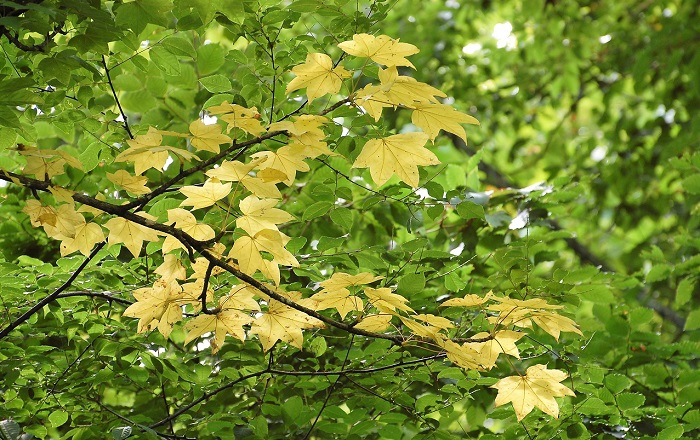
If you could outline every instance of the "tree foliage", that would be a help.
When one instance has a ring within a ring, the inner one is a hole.
[[[695,435],[700,427],[697,363],[699,316],[696,309],[698,168],[697,128],[689,116],[699,92],[693,88],[698,60],[695,11],[690,2],[598,3],[523,1],[492,2],[259,0],[242,2],[158,0],[123,2],[47,0],[1,4],[0,119],[0,294],[2,314],[0,333],[0,438],[130,438],[486,438],[682,437]]]

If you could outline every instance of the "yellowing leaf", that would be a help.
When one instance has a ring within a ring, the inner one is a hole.
[[[73,196],[76,192],[61,187],[55,186],[49,186],[49,190],[52,194],[57,202],[61,202],[68,203],[72,205],[74,203]]]
[[[73,238],[66,239],[62,241],[60,248],[61,255],[65,256],[70,254],[77,250],[81,252],[83,255],[88,256],[95,245],[105,240],[104,234],[100,225],[92,222],[76,226]]]
[[[383,109],[387,107],[392,107],[396,104],[391,103],[388,96],[384,92],[381,87],[372,84],[368,84],[362,89],[357,92],[355,96],[355,104],[359,105],[371,116],[377,121],[380,119]]]
[[[499,354],[504,353],[519,358],[519,351],[515,343],[517,341],[525,335],[521,333],[508,330],[502,330],[494,334],[493,339],[479,343],[470,343],[469,345],[479,352],[484,359],[484,365],[489,369],[494,366]],[[482,332],[471,336],[475,339],[488,337],[490,333]]]
[[[149,188],[144,185],[149,181],[145,176],[133,176],[124,170],[119,170],[114,173],[106,173],[108,180],[132,193],[136,195],[146,194],[151,192],[150,188]]]
[[[134,163],[135,174],[139,175],[150,168],[162,170],[169,156],[168,152],[161,149],[156,151],[155,149],[161,145],[162,141],[162,136],[155,128],[151,127],[146,135],[137,135],[134,140],[127,140],[129,147],[114,158],[116,162],[130,161]]]
[[[404,325],[410,329],[413,333],[421,337],[436,340],[444,339],[444,336],[438,335],[441,329],[437,327],[420,323],[408,317],[400,316],[400,318]]]
[[[325,291],[333,291],[342,289],[349,286],[355,286],[369,284],[383,278],[382,276],[375,276],[367,272],[363,272],[356,275],[352,275],[341,272],[337,272],[332,275],[330,279],[321,282],[320,285]]]
[[[306,88],[309,102],[328,93],[336,93],[340,90],[342,83],[342,79],[350,76],[351,74],[341,66],[333,67],[333,62],[329,56],[321,53],[308,53],[304,64],[295,66],[291,71],[297,76],[287,85],[286,94],[298,89]]]
[[[135,257],[139,256],[144,241],[158,241],[159,238],[155,231],[143,226],[120,217],[116,217],[107,221],[104,225],[109,231],[108,240],[110,246],[114,244],[123,243]]]
[[[393,317],[391,314],[376,314],[372,315],[366,315],[354,328],[371,332],[381,332],[386,330],[389,326],[390,322]]]
[[[440,163],[437,157],[430,151],[423,147],[429,138],[425,133],[413,132],[390,136],[386,138],[374,139],[367,142],[353,164],[353,168],[370,168],[371,177],[377,185],[382,185],[395,174],[404,182],[415,188],[419,186],[419,175],[418,166],[436,165]]]
[[[397,67],[390,67],[379,71],[379,76],[381,85],[381,89],[389,102],[396,106],[401,105],[412,107],[417,103],[428,103],[432,102],[437,103],[435,96],[442,97],[447,97],[443,92],[425,83],[420,82],[411,77],[398,75]]]
[[[249,235],[253,235],[262,230],[267,229],[278,230],[277,224],[284,223],[295,219],[292,215],[280,209],[274,208],[278,201],[273,199],[260,199],[254,196],[248,196],[240,202],[239,207],[241,211],[244,215],[236,219],[236,225],[247,232]]]
[[[256,108],[246,108],[236,104],[232,104],[225,102],[216,106],[208,107],[208,112],[213,115],[221,115],[220,119],[229,124],[227,129],[229,132],[234,128],[238,128],[248,133],[256,136],[265,132],[260,121],[260,115]]]
[[[79,213],[75,211],[73,204],[64,204],[59,206],[49,214],[44,216],[40,217],[41,224],[48,236],[56,239],[63,240],[66,238],[73,238],[76,232],[76,228],[86,224],[85,218]]]
[[[336,308],[343,320],[350,311],[361,311],[363,308],[363,303],[362,299],[354,295],[350,295],[350,291],[345,288],[329,291],[322,291],[313,295],[311,299],[317,302],[315,309],[318,310],[325,310],[331,308]]]
[[[197,240],[206,241],[215,238],[215,232],[209,225],[201,223],[197,223],[195,216],[190,212],[181,208],[175,208],[167,211],[168,215],[168,221],[170,224],[174,223],[176,228],[180,229],[188,234]]]
[[[377,63],[389,66],[407,66],[415,68],[405,57],[418,53],[419,49],[415,46],[407,43],[402,43],[397,39],[393,39],[385,35],[381,35],[376,37],[368,34],[363,33],[354,35],[352,41],[344,41],[337,46],[350,55],[361,57],[368,57]]]
[[[283,247],[291,239],[280,232],[275,230],[265,229],[251,236],[245,235],[237,239],[229,253],[229,256],[237,260],[241,270],[248,275],[252,275],[259,270],[267,277],[279,285],[280,279],[278,265],[292,266],[297,267],[299,263],[293,255]],[[264,259],[260,252],[266,252],[273,256],[273,261]]]
[[[402,310],[408,312],[414,312],[411,308],[405,304],[408,300],[402,296],[397,294],[391,293],[391,289],[387,288],[381,288],[377,289],[365,287],[364,292],[369,299],[370,304],[377,308],[379,310],[386,313],[394,313],[396,309]]]
[[[123,316],[138,318],[140,319],[138,329],[139,333],[153,329],[157,327],[164,337],[168,337],[175,323],[182,319],[182,305],[189,301],[182,298],[182,291],[179,285],[175,282],[167,282],[162,279],[158,279],[152,287],[137,289],[133,294],[137,301],[124,311]]]
[[[321,328],[325,325],[317,319],[297,310],[287,306],[280,302],[273,299],[269,299],[268,306],[268,311],[254,321],[249,332],[252,334],[257,334],[265,351],[270,350],[279,339],[301,349],[303,342],[303,338],[302,329],[315,328],[313,327]],[[300,303],[301,295],[299,292],[291,292],[286,296],[293,301]]]
[[[538,364],[528,368],[525,376],[512,376],[502,379],[491,387],[498,389],[498,394],[495,400],[495,407],[511,402],[515,411],[518,421],[520,421],[536,407],[558,419],[559,409],[554,397],[575,396],[573,391],[559,382],[567,378],[567,374],[559,370],[548,370],[546,365]]]
[[[492,360],[482,354],[480,350],[481,347],[477,344],[469,343],[465,343],[461,345],[449,340],[442,341],[436,340],[442,347],[445,351],[449,360],[459,366],[467,370],[472,370],[485,371],[490,369],[494,366]]]
[[[261,177],[263,171],[270,169],[277,171],[283,174],[286,179],[282,181],[287,185],[290,186],[294,180],[297,171],[309,171],[309,166],[304,161],[305,156],[301,155],[299,151],[294,149],[287,145],[279,149],[275,152],[267,151],[263,151],[253,154],[252,157],[256,158],[265,159],[256,167],[262,171],[258,173],[258,177]]]
[[[219,303],[222,308],[242,310],[247,310],[260,311],[260,307],[258,303],[254,298],[256,291],[252,288],[246,285],[236,285],[238,286],[233,286],[228,294],[220,299]]]
[[[187,344],[196,338],[208,332],[214,332],[214,337],[211,342],[212,352],[214,354],[219,351],[223,344],[226,335],[229,334],[242,341],[245,341],[245,331],[242,326],[252,323],[253,319],[250,315],[235,309],[223,309],[215,314],[202,314],[190,320],[183,328],[188,332],[184,343]]]
[[[258,177],[251,176],[249,173],[265,159],[262,158],[246,164],[238,161],[225,161],[218,167],[205,172],[207,176],[217,178],[222,181],[241,182],[247,190],[251,191],[255,196],[266,198],[273,198],[278,199],[282,197],[274,182],[266,182]],[[287,176],[282,173],[282,179],[277,181],[284,180]]]
[[[490,300],[493,296],[491,292],[483,297],[473,294],[468,294],[461,298],[453,298],[443,302],[440,306],[443,307],[472,307],[480,305]]]
[[[441,129],[453,133],[461,138],[466,142],[467,138],[465,130],[460,124],[464,123],[478,125],[480,124],[477,119],[469,115],[460,112],[448,105],[427,103],[418,103],[413,105],[412,122],[421,129],[429,136],[431,140],[435,139]]]
[[[26,158],[27,163],[23,169],[23,173],[27,175],[35,175],[40,180],[50,179],[55,176],[65,174],[64,165],[67,163],[61,158],[47,158],[35,156],[31,156]]]
[[[436,316],[431,314],[419,314],[417,315],[412,315],[411,318],[422,321],[426,323],[439,329],[447,329],[455,327],[453,323],[448,319],[443,317]]]
[[[228,136],[221,133],[221,127],[217,124],[206,125],[200,118],[190,124],[189,129],[193,136],[191,143],[196,149],[216,153],[220,153],[220,144],[227,144],[231,143],[231,138]]]
[[[160,275],[162,279],[168,282],[172,282],[177,279],[181,279],[182,280],[186,279],[186,271],[185,267],[181,264],[180,260],[174,255],[170,254],[164,256],[164,261],[154,272]]]
[[[578,328],[575,322],[569,318],[558,314],[554,312],[538,311],[531,314],[532,321],[552,336],[558,341],[561,332],[572,332],[583,335],[581,331]]]
[[[198,209],[214,205],[219,200],[227,196],[231,191],[232,187],[231,183],[221,184],[218,179],[208,179],[202,187],[192,186],[186,186],[180,189],[180,192],[188,197],[181,204],[181,206],[193,206],[193,209]]]

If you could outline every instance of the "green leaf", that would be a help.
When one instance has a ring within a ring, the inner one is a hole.
[[[631,393],[627,392],[625,393],[621,393],[616,396],[616,400],[621,410],[635,409],[643,405],[645,401],[645,397],[641,394],[637,393]]]
[[[404,295],[411,295],[416,294],[422,292],[425,287],[426,281],[425,276],[421,273],[410,273],[401,277],[398,283],[397,293]]]
[[[180,63],[177,57],[173,54],[162,47],[156,46],[151,49],[149,53],[151,59],[156,66],[167,75],[173,76],[180,74],[181,70]]]
[[[485,219],[485,214],[483,206],[474,203],[469,201],[460,202],[456,207],[457,212],[463,219],[467,220],[475,218],[480,219]]]
[[[208,75],[213,73],[219,69],[224,64],[226,55],[226,50],[218,44],[213,43],[211,44],[206,44],[197,48],[197,60],[196,60],[198,71],[200,75]]]
[[[302,216],[302,221],[307,221],[324,215],[330,210],[334,203],[325,201],[321,201],[313,204],[308,207],[304,212]]]
[[[674,301],[674,306],[678,308],[683,306],[691,300],[693,292],[694,292],[696,283],[694,278],[688,277],[681,280],[678,284]]]
[[[67,422],[69,417],[67,412],[64,410],[56,410],[49,414],[48,418],[54,428],[58,428]]]
[[[132,432],[132,428],[129,426],[125,426],[121,427],[117,427],[112,430],[112,436],[114,440],[124,440],[131,436]]]
[[[188,39],[176,36],[172,36],[165,39],[161,42],[161,46],[166,50],[174,55],[179,56],[192,58],[196,58],[197,54],[193,45]]]
[[[259,438],[268,438],[268,425],[267,420],[264,416],[260,415],[251,420],[250,425],[252,429],[254,434]]]
[[[346,231],[352,228],[353,224],[353,214],[351,210],[346,208],[337,208],[330,212],[330,217],[332,221]]]
[[[688,193],[698,195],[696,194],[700,194],[700,174],[694,174],[690,176],[683,179],[682,183],[683,187]]]
[[[21,434],[21,430],[20,425],[15,421],[10,419],[0,420],[0,432],[3,440],[18,440]]]
[[[660,440],[671,440],[679,438],[683,435],[685,431],[683,425],[677,425],[670,426],[664,429],[658,433],[656,438]]]
[[[700,309],[697,309],[690,312],[687,317],[685,323],[684,330],[687,331],[695,330],[700,328]]]
[[[218,74],[198,79],[200,83],[209,91],[213,93],[220,93],[225,92],[231,90],[231,83],[228,78],[222,75]]]

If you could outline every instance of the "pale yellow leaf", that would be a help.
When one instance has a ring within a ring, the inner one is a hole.
[[[447,97],[442,91],[427,84],[418,81],[411,77],[398,75],[397,67],[390,67],[379,71],[379,75],[382,91],[387,100],[395,106],[402,105],[412,107],[417,103],[437,103],[436,97]]]
[[[179,191],[188,197],[181,204],[181,206],[192,206],[194,210],[214,205],[219,200],[227,196],[231,191],[232,187],[231,183],[222,184],[218,179],[211,178],[206,181],[202,187],[192,186],[186,186],[181,188]]]
[[[442,307],[472,307],[477,306],[483,304],[491,299],[493,295],[490,291],[488,294],[483,297],[475,294],[468,294],[461,298],[453,298],[445,301],[439,305]]]
[[[372,274],[367,272],[363,272],[356,275],[352,275],[341,272],[335,272],[330,279],[321,282],[320,285],[325,291],[335,291],[350,286],[357,286],[371,283],[384,278],[381,276],[375,276]]]
[[[177,279],[183,280],[186,279],[186,271],[185,267],[181,264],[180,259],[174,255],[170,254],[164,256],[164,261],[154,272],[158,274],[167,282],[171,282]]]
[[[406,305],[408,301],[405,297],[391,292],[391,289],[387,288],[382,288],[376,289],[368,287],[364,287],[364,292],[369,299],[369,303],[382,312],[387,313],[395,313],[396,309],[408,312],[413,312],[413,309]]]
[[[263,177],[262,172],[271,169],[283,173],[285,179],[281,180],[289,187],[295,179],[297,171],[307,172],[310,169],[308,164],[304,160],[305,156],[298,151],[288,146],[280,147],[276,152],[267,151],[263,151],[253,154],[251,157],[265,159],[257,167],[260,171],[257,177]]]
[[[546,365],[538,364],[528,368],[525,376],[512,376],[502,379],[490,387],[498,390],[498,394],[495,400],[496,407],[509,403],[513,405],[518,421],[520,421],[536,407],[558,419],[559,407],[554,397],[575,396],[573,391],[559,382],[567,378],[567,374],[559,370],[548,370]]]
[[[351,74],[341,66],[333,67],[333,62],[329,56],[321,53],[308,53],[304,64],[295,66],[291,71],[297,76],[287,85],[286,94],[302,88],[306,88],[309,102],[328,93],[337,93],[340,89],[342,85],[342,79],[350,76]]]
[[[248,196],[240,202],[239,207],[243,215],[236,219],[236,226],[245,230],[249,235],[253,235],[262,230],[267,229],[278,230],[277,225],[284,223],[295,219],[292,215],[280,209],[273,207],[279,202],[274,199],[260,199],[255,196]]]
[[[349,290],[345,288],[342,288],[331,291],[322,291],[313,295],[311,299],[316,301],[316,310],[325,310],[331,308],[335,308],[341,316],[341,319],[345,319],[346,315],[352,311],[361,311],[363,308],[363,302],[361,298],[350,294]]]
[[[471,116],[460,112],[448,105],[443,104],[423,103],[413,104],[412,120],[413,124],[419,127],[429,136],[431,140],[435,139],[441,129],[452,133],[458,136],[467,142],[467,137],[464,129],[461,124],[468,124],[479,125],[478,120]]]
[[[76,226],[73,237],[62,241],[60,248],[61,255],[64,256],[68,255],[77,250],[81,252],[83,255],[88,256],[95,245],[105,240],[104,234],[100,225],[90,222],[92,223],[86,223]]]
[[[151,192],[151,189],[145,186],[148,181],[147,177],[143,176],[133,176],[125,170],[118,170],[114,173],[107,173],[106,175],[108,179],[115,184],[125,189],[131,193],[137,195],[146,194]]]
[[[159,237],[155,231],[143,226],[120,217],[116,217],[107,221],[104,225],[109,231],[108,240],[110,246],[119,243],[123,243],[135,257],[139,257],[144,241],[158,241]]]
[[[324,325],[321,321],[295,309],[287,306],[280,302],[273,299],[269,299],[268,304],[268,311],[254,321],[250,330],[250,334],[257,334],[265,351],[270,350],[277,341],[281,340],[301,349],[303,344],[303,337],[302,330],[310,328],[322,328]],[[291,292],[285,296],[292,301],[299,303],[302,295],[298,292]]]
[[[418,166],[436,165],[440,163],[435,154],[423,147],[429,138],[425,133],[417,132],[410,132],[368,141],[353,164],[353,168],[370,168],[371,177],[377,185],[382,185],[394,175],[414,188],[418,187],[419,181],[419,175]]]
[[[391,314],[376,314],[372,315],[366,315],[354,328],[370,332],[381,332],[386,330],[390,326],[390,322],[393,317]]]
[[[352,41],[346,41],[339,44],[339,48],[349,54],[360,57],[368,57],[377,63],[388,66],[406,66],[415,68],[413,64],[404,57],[418,53],[419,49],[414,45],[406,43],[402,43],[397,39],[393,39],[385,35],[375,36],[363,33],[361,34],[355,34]]]
[[[230,137],[221,133],[221,127],[217,124],[206,125],[200,118],[190,124],[189,129],[193,136],[191,143],[196,149],[216,153],[220,153],[220,144],[230,144],[232,141]]]

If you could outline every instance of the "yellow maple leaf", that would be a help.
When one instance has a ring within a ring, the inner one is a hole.
[[[465,130],[460,124],[466,123],[467,124],[479,125],[479,121],[475,118],[469,115],[460,112],[448,105],[443,104],[423,103],[417,103],[412,105],[413,110],[412,115],[412,120],[413,124],[419,127],[429,136],[431,140],[435,139],[441,129],[453,133],[461,138],[466,142],[467,138]]]
[[[303,344],[303,334],[301,330],[311,328],[321,328],[325,326],[321,321],[273,299],[269,299],[268,304],[268,311],[254,321],[250,330],[250,334],[257,334],[265,351],[270,350],[277,341],[281,340],[301,349]],[[290,292],[285,295],[291,300],[303,305],[308,304],[303,302],[300,292]]]
[[[573,391],[560,383],[568,376],[565,372],[558,370],[549,370],[546,365],[538,364],[528,368],[524,376],[512,376],[502,379],[490,387],[499,390],[494,403],[496,407],[511,402],[519,422],[536,407],[558,419],[559,407],[554,397],[575,396]]]
[[[352,275],[341,272],[335,272],[330,279],[321,282],[320,285],[325,291],[333,291],[342,289],[349,286],[357,286],[371,283],[384,278],[381,276],[375,276],[367,272],[363,272],[356,275]]]
[[[361,311],[363,308],[363,302],[361,298],[350,294],[349,290],[345,288],[328,291],[324,290],[315,294],[310,298],[316,302],[315,310],[324,310],[335,307],[343,320],[350,311]]]
[[[215,237],[215,232],[209,225],[197,222],[197,220],[191,212],[181,208],[174,208],[167,211],[169,224],[174,223],[176,228],[180,229],[188,234],[197,240],[206,241]]]
[[[533,322],[545,331],[554,337],[558,341],[561,332],[571,332],[576,333],[582,336],[583,334],[578,328],[575,322],[569,318],[558,314],[559,313],[544,311],[538,311],[532,313],[530,316]]]
[[[199,150],[209,151],[215,153],[220,153],[220,144],[228,144],[232,141],[230,137],[221,133],[221,127],[217,124],[205,124],[200,118],[190,124],[189,129],[193,136],[191,140],[192,146]]]
[[[368,84],[356,93],[355,96],[354,102],[377,121],[380,119],[384,108],[395,106],[384,92],[381,87],[373,84]]]
[[[186,280],[186,269],[181,263],[178,257],[172,254],[164,255],[164,261],[154,272],[160,275],[162,279],[167,282],[171,282],[177,279]]]
[[[486,359],[485,364],[489,369],[494,366],[497,359],[502,352],[520,359],[519,351],[515,343],[517,341],[525,335],[522,333],[509,330],[502,330],[495,333],[492,339],[481,343],[470,343],[470,346],[477,350]],[[471,337],[475,339],[484,338],[491,335],[486,332],[480,332]]]
[[[62,204],[48,214],[40,217],[41,224],[48,236],[58,240],[63,240],[74,237],[76,233],[76,228],[85,224],[86,222],[84,217],[74,209],[74,205],[72,204]]]
[[[299,171],[305,172],[310,170],[309,165],[304,160],[305,156],[298,150],[294,149],[287,145],[279,149],[275,152],[267,151],[258,152],[252,155],[253,158],[264,160],[256,167],[260,170],[257,177],[261,177],[264,171],[271,170],[277,171],[285,178],[277,181],[283,181],[287,186],[291,186],[296,176],[296,172]]]
[[[36,156],[30,156],[26,158],[26,164],[22,172],[27,175],[35,175],[38,179],[43,180],[46,178],[50,179],[55,176],[65,174],[64,166],[67,162],[61,158],[48,158]]]
[[[360,57],[368,57],[377,63],[388,66],[406,66],[414,68],[416,67],[404,57],[418,53],[419,49],[414,45],[406,43],[402,43],[397,39],[393,39],[385,35],[381,35],[376,37],[365,33],[353,35],[353,41],[347,41],[337,44],[339,48],[349,54]]]
[[[76,226],[73,237],[71,238],[67,238],[61,242],[60,251],[62,256],[65,256],[79,250],[83,255],[88,256],[95,244],[99,243],[105,240],[105,238],[101,226],[95,223],[90,222]]]
[[[418,314],[410,316],[412,319],[419,320],[424,322],[439,329],[447,329],[456,327],[449,319],[431,314]]]
[[[52,194],[57,202],[62,202],[67,203],[72,205],[74,203],[73,196],[75,193],[74,191],[64,188],[56,186],[49,186],[49,190]]]
[[[435,96],[442,97],[447,97],[443,92],[425,83],[420,82],[411,77],[398,75],[397,67],[390,67],[379,71],[379,76],[382,90],[386,99],[395,106],[402,105],[407,106],[412,108],[416,103],[437,103]]]
[[[168,151],[162,150],[154,150],[162,144],[162,136],[157,129],[150,127],[146,134],[137,136],[132,140],[127,140],[129,147],[123,151],[115,158],[114,162],[121,162],[130,161],[134,163],[135,174],[139,175],[151,168],[158,170],[162,170],[169,157]]]
[[[142,225],[130,221],[120,217],[116,217],[107,221],[104,225],[109,231],[108,240],[110,246],[114,244],[123,243],[134,256],[138,257],[141,251],[144,241],[158,241],[159,238],[156,232]],[[146,214],[139,213],[146,218]]]
[[[260,311],[260,306],[254,298],[257,291],[247,285],[236,285],[231,288],[229,293],[219,300],[220,305],[225,305],[225,308],[230,308],[240,310],[245,310]]]
[[[370,304],[382,312],[387,313],[395,313],[396,309],[408,312],[413,312],[413,309],[404,303],[409,301],[404,297],[400,295],[392,293],[390,288],[382,288],[376,289],[368,287],[364,287],[364,292],[369,299]]]
[[[483,304],[491,299],[493,295],[490,291],[484,297],[474,294],[468,294],[461,298],[453,298],[446,301],[439,305],[442,307],[472,307],[477,306]]]
[[[246,231],[249,235],[253,235],[262,230],[267,229],[278,230],[277,224],[284,223],[295,219],[292,215],[280,209],[274,207],[278,201],[274,199],[260,199],[255,196],[248,196],[240,202],[239,208],[244,215],[236,218],[236,226]]]
[[[231,191],[232,187],[231,183],[222,184],[217,178],[211,178],[206,180],[202,187],[194,186],[187,186],[180,188],[180,192],[188,197],[181,204],[180,206],[192,206],[194,210],[214,205],[219,200],[227,196]]]
[[[429,138],[425,133],[417,132],[410,132],[368,141],[353,164],[352,168],[370,168],[370,173],[375,183],[381,186],[394,175],[414,188],[418,187],[419,181],[419,175],[418,166],[436,165],[440,163],[435,154],[423,147]]]
[[[461,345],[449,340],[442,341],[437,338],[435,341],[445,350],[448,359],[455,364],[467,370],[487,371],[493,367],[493,361],[480,352],[480,345],[472,343],[465,343]]]
[[[223,345],[226,335],[229,334],[244,342],[245,340],[245,331],[242,326],[252,323],[253,318],[248,314],[235,309],[224,308],[215,314],[203,314],[191,319],[183,328],[188,332],[184,343],[186,344],[206,333],[214,332],[214,337],[211,342],[212,354],[217,353]]]
[[[358,324],[354,326],[354,328],[371,332],[381,332],[386,330],[390,326],[390,322],[394,315],[388,314],[373,314],[364,316],[362,320]]]
[[[436,340],[444,339],[444,337],[438,333],[442,330],[440,328],[430,325],[426,325],[418,322],[408,317],[401,316],[399,317],[404,325],[410,329],[413,333],[421,337]]]
[[[226,102],[207,108],[207,110],[211,115],[220,115],[221,120],[228,123],[227,131],[238,128],[248,133],[256,136],[265,132],[260,120],[260,115],[256,107],[248,108]]]
[[[236,259],[242,272],[252,276],[258,270],[278,285],[280,281],[280,277],[278,265],[297,267],[299,264],[295,257],[283,247],[289,242],[290,238],[279,231],[268,229],[260,231],[253,235],[244,235],[236,240],[228,255]],[[265,259],[260,252],[265,252],[269,254],[273,257],[272,261]]]
[[[131,193],[137,195],[146,194],[151,192],[151,189],[145,186],[148,181],[147,177],[143,176],[133,176],[125,170],[118,170],[114,173],[107,173],[106,175],[108,179],[115,184],[125,189]]]
[[[124,311],[123,316],[139,318],[138,333],[151,330],[157,327],[164,337],[168,337],[175,323],[182,319],[182,305],[191,301],[182,298],[182,288],[175,282],[167,282],[162,279],[158,279],[152,287],[137,289],[133,294],[137,301]]]
[[[306,59],[306,63],[295,66],[292,71],[296,76],[288,85],[286,89],[286,94],[302,88],[306,88],[309,102],[328,93],[337,93],[340,89],[342,85],[342,79],[348,77],[352,74],[341,66],[333,67],[333,62],[329,56],[321,53],[308,53]]]

